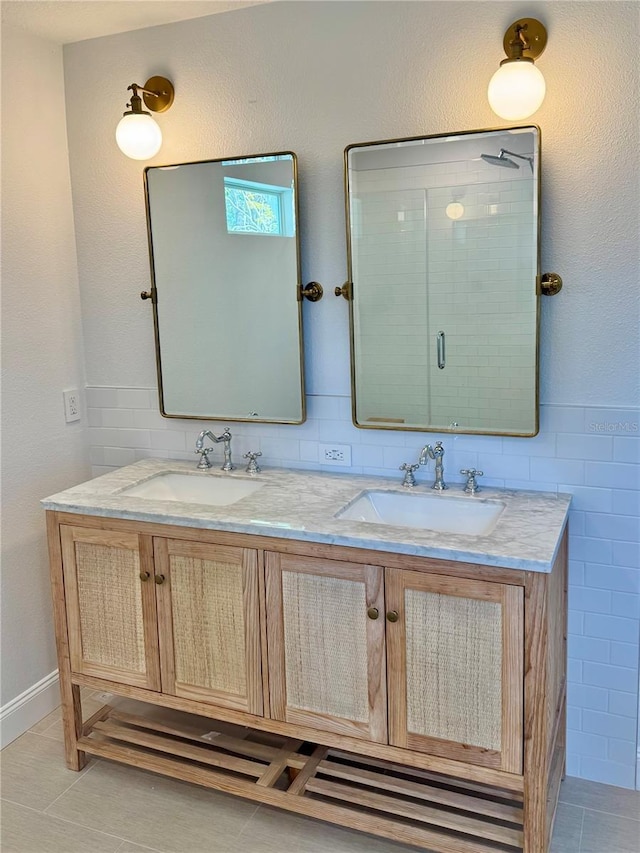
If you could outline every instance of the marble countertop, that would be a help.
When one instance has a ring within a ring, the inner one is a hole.
[[[393,552],[532,571],[551,572],[572,497],[566,494],[484,488],[475,496],[465,495],[458,483],[443,493],[434,492],[427,484],[404,490],[399,479],[284,469],[266,469],[252,477],[242,470],[226,473],[214,468],[206,472],[197,471],[192,463],[147,459],[106,474],[44,499],[42,505],[49,510],[252,534]],[[341,519],[335,515],[365,490],[372,489],[403,493],[436,495],[439,500],[446,501],[453,497],[473,502],[500,501],[506,506],[491,534],[477,536]],[[219,506],[144,498],[120,494],[123,490],[167,471],[191,476],[241,479],[263,484],[259,490],[231,505]]]

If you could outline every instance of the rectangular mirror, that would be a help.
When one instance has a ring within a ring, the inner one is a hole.
[[[345,150],[348,258],[351,287],[350,314],[353,421],[357,427],[531,436],[538,432],[538,375],[540,128],[530,126],[352,145]]]
[[[221,420],[296,423],[305,421],[297,200],[297,162],[292,152],[146,168],[145,179],[160,406],[163,416]]]

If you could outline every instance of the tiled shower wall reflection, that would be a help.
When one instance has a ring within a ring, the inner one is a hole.
[[[514,177],[513,172],[474,159],[429,165],[366,169],[352,173],[354,188],[351,209],[354,277],[358,284],[358,301],[355,307],[356,339],[362,358],[358,359],[358,420],[362,423],[401,417],[406,424],[471,424],[479,428],[501,428],[516,432],[531,432],[534,421],[536,276],[535,235],[537,224],[533,176],[527,165]],[[446,336],[446,366],[439,370],[436,354],[436,337],[440,331]],[[404,366],[399,380],[397,364]]]
[[[431,360],[428,383],[431,391],[431,423],[448,426],[453,421],[486,429],[499,428],[517,432],[532,432],[535,421],[535,326],[536,306],[535,285],[537,265],[533,247],[536,227],[533,177],[523,170],[523,177],[517,180],[487,181],[431,190],[428,194],[428,246],[429,332],[432,343],[441,329],[445,331],[447,344],[445,369],[441,370]],[[451,202],[463,204],[464,212],[459,220],[449,220],[446,211]]]
[[[308,398],[308,420],[301,426],[230,423],[234,459],[239,468],[246,450],[262,450],[262,465],[322,470],[317,454],[320,442],[341,442],[352,446],[352,467],[346,472],[384,475],[400,482],[399,464],[416,460],[423,443],[441,438],[445,447],[445,475],[453,491],[461,484],[460,467],[475,467],[484,471],[483,484],[516,488],[568,492],[573,495],[570,528],[568,774],[631,788],[635,785],[638,715],[638,678],[640,594],[640,411],[541,405],[541,432],[536,438],[526,439],[356,429],[351,422],[350,401],[347,397],[312,396]],[[198,432],[205,426],[219,432],[226,424],[161,418],[155,389],[90,387],[86,389],[93,474],[97,475],[149,456],[197,461],[192,449]],[[434,472],[422,469],[417,474],[420,483],[430,483]],[[222,462],[222,451],[216,447],[210,459]]]

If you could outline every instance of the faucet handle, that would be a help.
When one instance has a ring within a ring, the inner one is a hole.
[[[243,458],[248,459],[249,461],[246,468],[246,473],[250,473],[252,474],[259,473],[261,469],[256,461],[257,458],[262,456],[262,452],[255,452],[249,451],[243,455]]]
[[[206,470],[211,469],[212,465],[207,456],[213,451],[213,447],[204,447],[200,449],[197,449],[193,452],[201,457],[199,462],[197,468],[201,470]]]
[[[404,479],[403,480],[402,485],[406,487],[412,487],[416,485],[416,481],[414,476],[414,472],[419,469],[420,465],[418,463],[412,464],[408,463],[404,463],[399,466],[399,470],[405,471]]]
[[[469,469],[460,469],[460,473],[468,478],[463,490],[465,493],[474,494],[480,490],[476,480],[476,477],[485,475],[483,471],[477,470],[474,468]]]

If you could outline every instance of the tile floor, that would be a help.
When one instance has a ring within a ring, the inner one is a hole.
[[[233,797],[94,758],[80,774],[65,769],[61,747],[62,735],[59,711],[55,711],[2,751],[0,847],[3,853],[143,853],[150,850],[165,853],[367,853],[414,853],[416,849],[284,812]],[[563,783],[551,853],[640,853],[640,793],[568,777]],[[85,719],[104,703],[87,691],[82,702]]]

